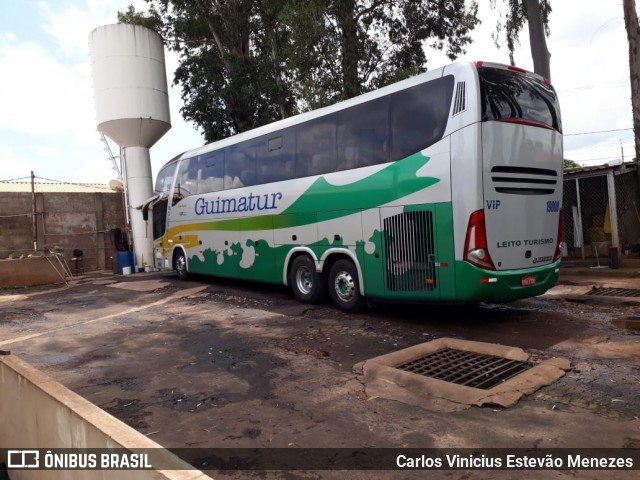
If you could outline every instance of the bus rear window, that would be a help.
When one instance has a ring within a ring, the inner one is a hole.
[[[553,88],[538,78],[520,72],[504,69],[483,67],[478,69],[480,80],[482,114],[482,121],[510,121],[532,125],[537,125],[562,131],[558,102]]]

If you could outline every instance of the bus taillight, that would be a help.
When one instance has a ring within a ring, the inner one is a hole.
[[[464,260],[472,264],[485,269],[495,270],[493,263],[487,248],[486,232],[484,210],[479,210],[471,214],[466,235],[464,251]]]
[[[561,256],[562,252],[561,245],[563,241],[563,213],[561,208],[559,214],[558,226],[557,239],[557,244],[553,259],[554,263]]]

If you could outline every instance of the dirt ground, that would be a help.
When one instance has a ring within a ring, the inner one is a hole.
[[[568,275],[547,295],[506,305],[454,306],[410,305],[379,305],[364,314],[352,315],[339,312],[330,305],[310,306],[297,303],[286,288],[206,278],[181,283],[172,273],[148,273],[125,276],[98,273],[82,276],[69,287],[43,287],[0,291],[0,349],[11,351],[108,412],[168,448],[197,447],[369,447],[442,448],[517,447],[532,448],[577,447],[640,448],[640,332],[618,328],[612,321],[640,320],[640,302],[591,298],[580,295],[602,280]],[[529,395],[512,408],[472,407],[456,412],[432,411],[367,395],[361,370],[353,366],[367,359],[440,337],[448,337],[521,347],[538,359],[559,356],[570,360],[573,368],[560,380]],[[639,478],[636,472],[566,471],[506,472],[461,471],[429,472],[429,478],[470,479],[493,478]],[[215,478],[416,478],[418,472],[215,472]],[[609,283],[640,289],[640,279],[620,279]]]

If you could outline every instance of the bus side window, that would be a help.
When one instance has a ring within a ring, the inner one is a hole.
[[[301,177],[321,174],[335,171],[336,167],[336,149],[337,145],[336,132],[336,126],[337,114],[331,114],[326,117],[297,126],[297,146],[296,169],[296,176]]]
[[[231,189],[249,186],[256,184],[256,140],[253,139],[227,148],[225,154],[225,162],[224,189]]]
[[[218,151],[206,153],[205,155],[200,156],[199,167],[199,178],[197,191],[199,194],[223,190],[224,186],[224,150],[218,150]]]
[[[390,121],[391,139],[391,161],[397,161],[424,149],[440,140],[446,128],[453,92],[454,81],[452,76],[446,76],[396,93],[391,95]]]
[[[344,170],[388,162],[388,154],[386,146],[388,139],[388,126],[389,96],[354,106],[340,112],[338,128],[338,159],[337,170]]]
[[[295,142],[295,127],[291,127],[284,130],[272,133],[259,139],[258,149],[257,172],[257,183],[266,183],[286,180],[294,178],[295,173],[294,164]]]

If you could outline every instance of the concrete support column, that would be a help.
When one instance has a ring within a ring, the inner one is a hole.
[[[143,218],[142,207],[145,201],[153,196],[153,188],[149,149],[145,147],[125,147],[126,190],[128,195],[129,218],[130,218],[133,241],[133,247],[135,259],[135,265],[142,267],[146,265],[153,265],[152,248],[152,234],[150,222],[146,222]]]

